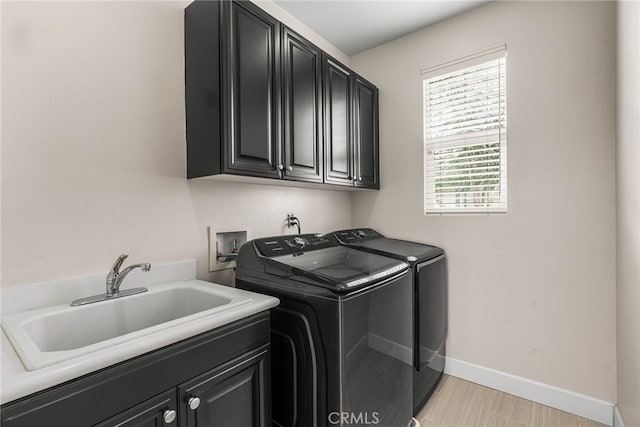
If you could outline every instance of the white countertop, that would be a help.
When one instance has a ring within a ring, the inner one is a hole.
[[[275,298],[238,289],[225,287],[225,289],[238,295],[251,297],[251,303],[238,306],[210,316],[205,316],[181,325],[162,330],[103,349],[39,369],[27,371],[3,330],[0,342],[0,403],[3,404],[64,382],[185,339],[269,309],[277,305],[279,301]],[[2,315],[69,302],[75,299],[104,292],[104,275],[97,275],[71,279],[2,289]],[[150,288],[172,282],[184,281],[185,286],[223,286],[195,280],[195,260],[153,267],[154,274],[130,276],[125,283],[126,287],[144,286]]]

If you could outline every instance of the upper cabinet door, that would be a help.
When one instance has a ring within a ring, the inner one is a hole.
[[[288,28],[283,27],[282,43],[283,105],[283,116],[284,170],[285,178],[304,181],[323,182],[323,150],[321,104],[321,50]]]
[[[325,55],[323,60],[324,86],[324,103],[325,141],[326,148],[325,159],[325,182],[334,184],[353,185],[353,167],[352,160],[353,156],[352,137],[352,72],[341,64]]]
[[[358,76],[354,77],[354,152],[355,172],[354,177],[355,185],[358,187],[379,189],[379,170],[378,147],[378,90],[374,85]]]
[[[280,94],[279,52],[280,26],[278,21],[250,2],[224,2],[223,22],[230,26],[227,31],[223,31],[223,95],[225,99],[222,110],[223,120],[223,131],[224,171],[257,176],[278,177],[280,173],[277,167],[279,163],[279,116]]]

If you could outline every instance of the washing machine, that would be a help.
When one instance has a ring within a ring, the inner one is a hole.
[[[412,280],[407,262],[342,246],[333,235],[305,234],[294,236],[280,236],[258,239],[245,243],[240,249],[236,262],[236,287],[280,298],[280,305],[271,311],[271,377],[273,425],[282,427],[345,426],[362,426],[401,427],[414,425],[411,402],[413,357]]]
[[[447,326],[447,265],[444,251],[440,247],[386,237],[371,228],[360,228],[338,231],[333,233],[340,243],[348,247],[374,254],[382,255],[406,262],[410,264],[413,284],[414,337],[413,346],[414,352],[413,369],[413,409],[415,415],[421,409],[433,392],[442,376],[445,366]]]

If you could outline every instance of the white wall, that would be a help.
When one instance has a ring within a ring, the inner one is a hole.
[[[282,233],[286,213],[293,212],[301,219],[303,230],[323,232],[350,226],[351,196],[344,192],[185,180],[185,152],[183,10],[188,2],[2,2],[2,285],[5,286],[106,271],[120,252],[129,252],[131,261],[156,263],[196,257],[199,278],[230,282],[230,275],[208,275],[206,226],[222,227],[249,224],[254,237]],[[337,56],[345,56],[273,5],[263,1],[259,4]]]
[[[450,283],[448,353],[452,357],[613,402],[616,394],[615,315],[615,192],[614,178],[615,118],[615,2],[505,2],[501,0],[351,58],[351,66],[380,87],[380,148],[382,187],[379,192],[353,195],[353,225],[374,227],[386,234],[443,246],[449,257]],[[421,69],[492,47],[501,43],[507,43],[508,145],[509,212],[505,215],[423,216]]]
[[[617,402],[626,426],[640,426],[640,215],[640,18],[640,2],[622,1],[618,3],[617,17],[618,29],[618,102],[617,106],[618,122],[616,170],[617,186],[617,366]]]

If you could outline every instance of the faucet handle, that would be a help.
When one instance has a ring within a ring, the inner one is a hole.
[[[110,271],[110,272],[114,274],[119,272],[120,268],[124,261],[130,255],[126,254],[121,254],[117,259],[113,265]]]

